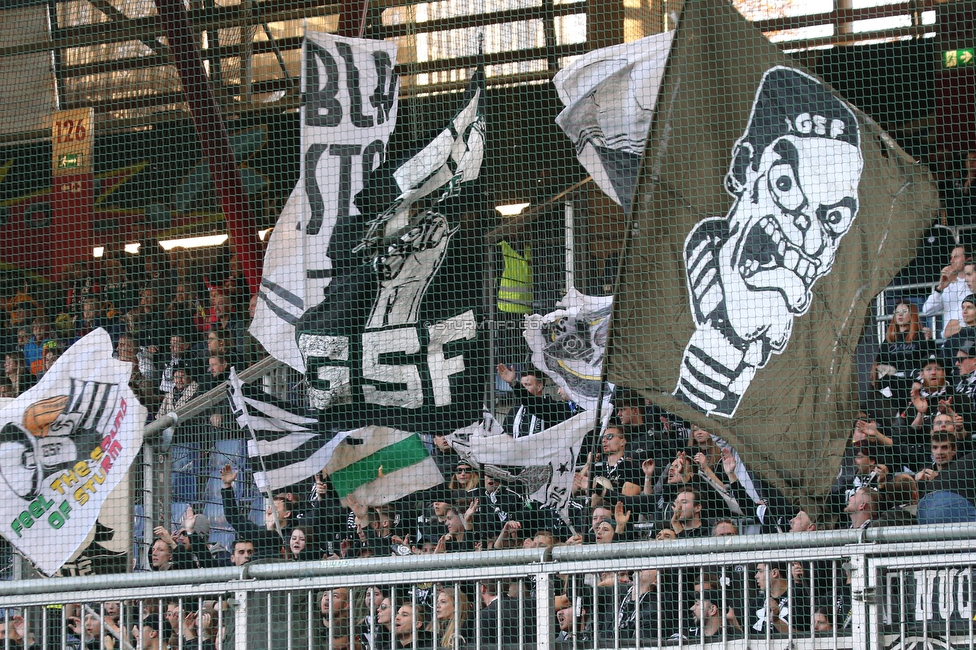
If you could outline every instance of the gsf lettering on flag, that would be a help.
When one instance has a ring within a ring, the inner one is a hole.
[[[473,217],[484,209],[479,180],[484,157],[483,72],[480,68],[473,75],[456,115],[431,140],[422,142],[401,160],[388,161],[370,175],[355,200],[359,212],[338,220],[329,253],[336,270],[324,301],[304,314],[297,325],[298,346],[306,361],[309,405],[331,413],[330,419],[351,427],[383,426],[408,432],[450,432],[477,419],[481,411],[485,345],[477,330],[482,303],[483,263],[477,254],[482,236],[482,220]]]
[[[304,373],[305,365],[296,345],[294,325],[303,313],[320,303],[333,276],[334,263],[328,254],[336,223],[358,213],[352,199],[362,188],[364,179],[384,161],[387,143],[396,123],[399,84],[395,73],[396,45],[383,41],[342,38],[325,33],[307,32],[303,48],[301,130],[301,171],[299,179],[273,231],[265,258],[260,297],[250,331],[274,357]]]

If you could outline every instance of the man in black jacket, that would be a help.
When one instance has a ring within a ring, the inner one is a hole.
[[[223,487],[221,493],[225,517],[239,538],[245,537],[253,542],[255,559],[268,558],[279,558],[281,549],[290,534],[291,503],[282,496],[275,497],[271,504],[267,504],[265,515],[265,527],[261,528],[249,520],[245,510],[237,501],[233,486],[238,473],[229,465],[225,465],[220,474]]]
[[[486,540],[489,544],[497,538],[506,522],[510,520],[519,518],[523,508],[524,498],[517,493],[503,486],[498,478],[484,470],[483,487],[467,490],[467,497],[470,502],[478,498],[478,507],[474,514],[473,527],[477,539]]]
[[[538,370],[527,370],[520,379],[515,371],[501,362],[496,369],[498,376],[512,387],[518,406],[513,408],[507,415],[503,426],[506,433],[517,438],[535,434],[566,420],[573,415],[567,404],[556,401],[543,394],[544,386],[544,377]]]
[[[489,650],[499,644],[506,645],[519,645],[520,632],[524,632],[524,642],[528,644],[535,643],[535,600],[528,595],[524,595],[522,602],[522,627],[519,626],[519,598],[510,594],[512,588],[517,590],[518,584],[507,581],[501,581],[501,593],[498,592],[499,583],[494,581],[481,582],[481,596],[484,607],[481,612],[481,626],[479,632],[482,647]],[[499,620],[501,631],[499,636]]]

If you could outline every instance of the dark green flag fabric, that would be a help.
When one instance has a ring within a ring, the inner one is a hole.
[[[855,351],[872,299],[914,255],[915,246],[925,227],[938,215],[938,192],[926,168],[914,163],[878,125],[785,55],[723,0],[687,0],[682,13],[660,92],[634,198],[634,228],[621,265],[607,360],[608,380],[639,391],[654,403],[724,438],[735,447],[750,470],[784,492],[796,505],[815,511],[829,489],[858,411]]]

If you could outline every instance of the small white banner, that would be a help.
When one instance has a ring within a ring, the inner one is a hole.
[[[98,328],[70,347],[34,387],[0,409],[0,533],[47,575],[53,575],[81,547],[98,517],[102,504],[125,475],[141,446],[147,413],[128,386],[132,364],[114,359],[111,338],[105,330]]]
[[[595,409],[601,394],[600,388],[613,296],[597,297],[584,295],[574,288],[556,305],[558,309],[545,315],[534,314],[526,317],[524,337],[532,353],[532,364],[550,377],[565,392],[568,399],[587,410]],[[613,387],[609,384],[603,392],[604,408],[609,408],[609,397]]]

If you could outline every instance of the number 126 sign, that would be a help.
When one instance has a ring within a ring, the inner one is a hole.
[[[53,169],[55,174],[64,173],[76,174],[91,171],[91,160],[93,139],[92,134],[93,109],[89,108],[55,112],[52,121],[52,139]]]

